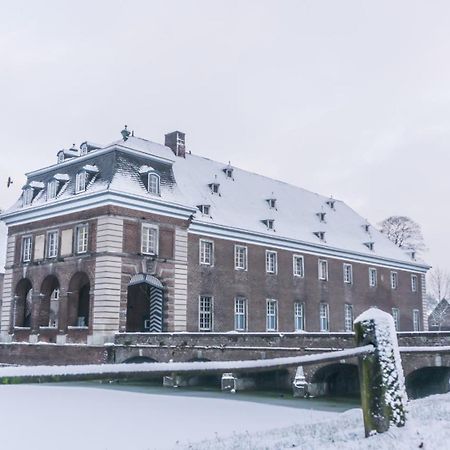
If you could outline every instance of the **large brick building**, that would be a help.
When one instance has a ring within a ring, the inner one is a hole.
[[[8,226],[7,254],[1,315],[1,340],[99,343],[110,340],[116,332],[195,331],[349,331],[354,316],[373,304],[392,313],[400,330],[419,330],[425,326],[422,303],[426,266],[394,245],[343,202],[185,152],[184,133],[176,132],[166,135],[165,146],[132,136],[124,129],[122,139],[107,146],[85,142],[78,148],[58,151],[56,164],[28,173],[21,198],[1,216]]]

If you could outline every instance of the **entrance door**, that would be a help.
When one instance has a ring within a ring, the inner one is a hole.
[[[131,332],[163,332],[163,286],[159,280],[151,275],[143,274],[138,274],[132,278],[128,286],[127,307],[127,316],[126,331]]]

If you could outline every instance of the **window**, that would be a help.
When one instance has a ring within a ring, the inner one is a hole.
[[[267,301],[266,318],[266,331],[277,331],[278,327],[278,313],[277,300],[272,299],[268,299]]]
[[[344,283],[348,284],[352,284],[353,280],[352,271],[352,265],[350,264],[343,264],[343,271]]]
[[[411,291],[413,292],[417,292],[417,275],[412,274],[411,277]]]
[[[235,246],[235,269],[238,270],[247,270],[247,253],[248,251],[246,246],[236,245]]]
[[[245,331],[247,328],[247,299],[242,297],[237,297],[235,300],[235,331]]]
[[[295,331],[304,331],[305,329],[305,310],[304,303],[300,303],[296,302],[298,303],[294,303],[294,319]]]
[[[211,183],[210,185],[209,183],[210,190],[211,188],[211,193],[215,194],[219,194],[219,190],[220,184],[218,183]]]
[[[344,314],[344,328],[346,332],[350,332],[353,331],[353,309],[352,305],[347,304],[345,305]]]
[[[213,297],[209,296],[199,296],[199,331],[212,331],[212,322],[213,316],[212,312],[213,304]]]
[[[270,273],[275,274],[277,273],[277,252],[273,251],[266,250],[266,273]]]
[[[81,172],[77,173],[76,178],[75,193],[80,193],[85,191],[86,189],[87,173],[83,171],[84,172]]]
[[[47,200],[55,199],[57,195],[58,182],[57,180],[53,180],[47,183]]]
[[[156,226],[147,224],[142,224],[141,245],[141,252],[144,254],[150,254],[154,255],[158,253],[158,229]]]
[[[148,176],[148,192],[151,194],[159,195],[160,193],[160,178],[158,174],[154,173],[149,173]]]
[[[293,255],[293,275],[299,277],[304,277],[304,260],[303,256],[299,255]]]
[[[80,156],[82,156],[87,155],[88,151],[88,147],[87,144],[82,144],[80,147]]]
[[[271,198],[266,200],[268,204],[270,209],[276,209],[276,200],[275,198]]]
[[[373,268],[369,268],[369,286],[372,287],[376,287],[377,285],[377,269]]]
[[[31,205],[33,198],[33,188],[25,188],[23,192],[23,206],[26,206]]]
[[[225,174],[227,178],[232,178],[233,176],[233,169],[232,167],[228,167],[224,169]]]
[[[214,242],[201,239],[200,242],[200,264],[212,266],[213,264],[213,256],[214,248],[213,243]]]
[[[324,212],[321,212],[317,213],[317,215],[319,219],[320,222],[325,222],[326,213]]]
[[[328,280],[328,264],[326,260],[319,260],[318,263],[318,276],[319,280]]]
[[[22,238],[22,260],[23,262],[27,262],[31,261],[32,247],[32,238],[31,236],[27,236]]]
[[[335,208],[335,200],[331,198],[330,199],[326,201],[326,203],[330,208],[334,210]]]
[[[418,309],[414,309],[413,312],[413,330],[416,331],[420,331],[420,322],[419,315],[420,313]]]
[[[269,231],[274,229],[274,219],[264,219],[262,221]]]
[[[400,327],[400,312],[398,308],[392,308],[392,315],[394,320],[395,328],[396,331],[399,331]]]
[[[58,253],[58,231],[52,231],[47,233],[47,257],[49,258],[53,258],[57,257]]]
[[[76,253],[79,254],[86,253],[88,248],[88,226],[87,224],[83,224],[76,227]]]
[[[364,244],[369,250],[373,251],[374,249],[374,242],[365,242]]]
[[[203,215],[210,215],[210,205],[198,205],[198,208]]]
[[[320,306],[320,331],[323,332],[328,332],[329,330],[329,305],[325,303],[321,303]]]
[[[64,162],[64,151],[63,153],[62,151],[58,153],[57,158],[57,162],[60,163]]]
[[[397,272],[392,272],[391,270],[390,277],[391,285],[391,289],[397,289],[398,285],[398,276]]]
[[[325,239],[325,232],[323,231],[319,231],[312,233],[321,240],[324,241]]]

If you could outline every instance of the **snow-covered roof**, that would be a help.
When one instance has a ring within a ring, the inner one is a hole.
[[[228,177],[224,170],[231,165],[188,153],[184,157],[176,157],[169,147],[130,135],[126,141],[120,140],[87,155],[28,174],[30,183],[36,181],[45,183],[59,172],[62,166],[71,178],[64,192],[58,197],[58,201],[107,190],[157,202],[164,202],[191,208],[195,212],[191,228],[234,230],[261,236],[267,240],[280,239],[309,245],[317,249],[325,248],[357,254],[369,258],[380,258],[403,262],[414,265],[415,261],[401,249],[396,246],[372,226],[367,227],[367,221],[342,201],[318,194],[293,185],[234,167],[232,177]],[[80,169],[94,166],[98,173],[89,185],[85,193],[75,195],[74,184],[75,175]],[[149,194],[145,185],[144,169],[150,168],[160,175],[161,182],[160,197]],[[205,216],[198,209],[198,205],[210,205],[209,215]],[[46,200],[44,194],[33,200],[33,205],[44,205]],[[23,203],[19,201],[5,215],[21,209]],[[217,194],[211,190],[211,183],[220,184]],[[273,220],[273,229],[267,228],[266,220]],[[275,207],[271,207],[267,199],[275,199]],[[323,231],[324,239],[319,238]]]

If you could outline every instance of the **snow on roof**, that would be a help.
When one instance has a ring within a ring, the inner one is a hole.
[[[43,189],[45,187],[44,183],[37,181],[31,181],[28,186],[32,188],[41,189]]]
[[[70,180],[70,176],[68,174],[64,174],[58,173],[53,176],[54,180],[66,182]]]
[[[99,170],[98,170],[97,166],[93,165],[90,165],[88,164],[83,166],[83,170],[84,170],[91,173],[98,173]]]
[[[70,185],[60,198],[66,198],[74,194],[73,181],[74,175],[82,166],[86,170],[97,171],[98,175],[89,187],[87,192],[110,190],[138,196],[148,200],[150,195],[141,179],[142,170],[153,169],[161,176],[161,194],[157,201],[168,202],[197,210],[197,205],[210,205],[209,216],[197,211],[191,223],[203,226],[216,225],[220,227],[258,234],[272,239],[276,238],[335,250],[349,252],[368,257],[379,257],[411,264],[417,264],[412,258],[390,241],[374,227],[366,228],[367,221],[342,201],[315,193],[293,185],[234,167],[232,179],[224,171],[228,164],[188,153],[184,157],[176,157],[169,147],[140,138],[131,136],[126,140],[116,141],[89,155],[71,159],[66,168],[71,180]],[[29,174],[31,179],[46,181],[46,176],[57,169],[57,165]],[[262,222],[268,219],[275,220],[275,229],[270,229]],[[213,182],[221,185],[218,193],[213,193],[209,185]],[[271,208],[268,199],[276,199],[276,208]],[[325,241],[315,235],[318,231],[324,232]],[[18,201],[8,212],[22,207]],[[321,221],[319,212],[326,212],[326,220]],[[34,199],[32,204],[41,203],[45,200]],[[374,242],[373,249],[367,247],[367,242]]]

